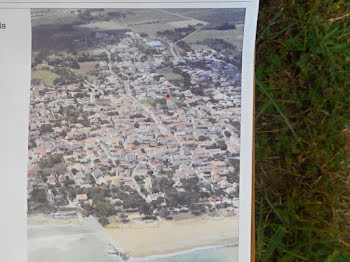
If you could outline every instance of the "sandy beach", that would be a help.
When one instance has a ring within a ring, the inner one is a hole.
[[[202,216],[198,217],[174,221],[164,220],[148,223],[135,223],[123,224],[115,222],[108,225],[104,228],[122,248],[130,253],[132,257],[138,258],[172,253],[197,248],[230,244],[234,244],[238,242],[238,216],[224,217],[216,217]]]

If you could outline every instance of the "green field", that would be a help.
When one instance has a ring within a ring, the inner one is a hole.
[[[87,78],[88,81],[92,83],[95,83],[93,82],[97,81],[97,77],[93,75],[88,75]]]
[[[39,70],[37,71],[32,71],[32,79],[39,79],[44,81],[45,85],[50,86],[52,86],[55,79],[59,77],[60,76],[52,72],[44,70]]]
[[[165,9],[168,11],[179,14],[179,15],[189,17],[207,22],[212,23],[217,23],[218,21],[223,22],[233,22],[239,24],[240,24],[244,23],[244,19],[245,15],[244,9],[233,9],[228,8],[222,9],[201,9],[203,8],[195,9],[188,8],[184,9]]]
[[[172,14],[171,12],[163,11],[160,9],[105,9],[104,11],[100,11],[92,12],[92,15],[97,18],[98,16],[102,16],[107,17],[109,12],[119,12],[126,15],[125,17],[112,18],[112,21],[107,22],[97,21],[93,21],[91,24],[80,26],[92,29],[98,28],[103,29],[119,29],[128,28],[140,33],[146,33],[152,36],[156,36],[156,31],[163,31],[169,29],[173,29],[179,27],[187,26],[189,24],[197,24],[199,21],[195,19],[182,17],[177,14]]]
[[[97,21],[88,24],[80,25],[76,26],[76,28],[86,28],[91,30],[91,31],[110,30],[119,30],[126,29],[128,28],[124,25],[116,21]]]
[[[237,28],[232,30],[206,30],[197,32],[191,35],[185,39],[185,43],[186,42],[191,45],[191,47],[195,50],[197,50],[208,46],[199,44],[199,42],[200,42],[206,39],[222,39],[236,46],[238,51],[242,51],[244,25],[242,24],[240,25],[236,25]]]
[[[80,19],[77,14],[70,12],[78,9],[50,9],[49,11],[46,9],[32,9],[31,12],[32,15],[39,15],[36,17],[32,17],[32,27],[34,27],[40,25],[50,25],[65,24],[69,24],[74,23],[80,21]]]
[[[50,67],[48,65],[44,64],[38,64],[34,69],[39,71],[42,70],[44,71],[45,69],[44,68]]]
[[[168,81],[179,81],[183,79],[184,78],[180,75],[173,72],[171,68],[164,68],[159,70],[158,69],[157,73],[164,76]]]
[[[94,61],[90,62],[81,62],[79,63],[80,69],[72,69],[70,70],[76,74],[82,75],[86,75],[88,73],[93,70],[95,70],[95,66],[100,62],[97,61]]]
[[[171,14],[160,11],[162,10],[156,9],[126,9],[126,11],[130,11],[130,15],[129,13],[125,18],[122,18],[119,20],[129,25],[134,25],[141,24],[149,22],[158,21],[160,24],[170,22],[182,20],[175,14]]]
[[[189,20],[181,20],[170,22],[161,22],[153,24],[148,24],[146,23],[134,25],[130,25],[130,29],[131,28],[137,32],[142,33],[146,33],[151,36],[155,37],[156,36],[158,31],[172,30],[176,28],[185,27],[189,25],[193,25],[194,26],[201,22],[200,21],[192,19],[187,19]]]
[[[105,106],[110,104],[111,102],[111,100],[107,99],[100,99],[96,101],[96,104],[101,106]]]

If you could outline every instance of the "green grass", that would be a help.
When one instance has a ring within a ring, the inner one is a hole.
[[[350,163],[349,159],[350,129],[350,1],[344,0],[296,0],[292,1],[276,0],[261,1],[258,25],[256,57],[256,225],[256,261],[325,261],[330,262],[350,261]]]
[[[170,101],[179,105],[185,105],[184,102],[176,98],[175,96],[171,95],[171,97],[169,99]]]
[[[111,102],[111,100],[107,99],[98,99],[100,100],[96,100],[96,104],[102,106],[106,106],[110,104]]]
[[[167,9],[167,11],[188,17],[212,23],[214,23],[218,22],[218,17],[224,22],[228,21],[236,24],[240,24],[244,23],[244,12],[242,12],[242,9],[232,8],[219,9],[211,8],[193,8],[195,9],[189,8],[183,8],[179,9]]]
[[[164,76],[168,81],[178,81],[183,80],[183,77],[179,74],[173,72],[171,68],[164,68],[159,70],[158,69],[157,73]]]
[[[59,77],[57,74],[49,71],[43,70],[39,70],[37,71],[33,71],[32,74],[32,79],[38,79],[43,80],[46,85],[48,86],[52,86],[55,79]]]
[[[32,26],[36,26],[46,24],[44,25],[51,24],[68,24],[80,21],[78,15],[73,13],[67,12],[68,9],[52,9],[48,10],[44,9],[31,9],[31,14],[37,14],[39,13],[43,15],[41,16],[32,18]],[[68,11],[71,11],[76,9],[72,9]]]
[[[200,31],[192,35],[185,39],[185,43],[186,42],[191,45],[193,49],[192,44],[197,44],[197,42],[200,42],[206,39],[221,39],[225,40],[230,43],[234,44],[237,48],[239,50],[243,49],[242,48],[243,40],[243,24],[238,24],[240,25],[236,25],[238,29],[226,30],[206,30]]]
[[[148,104],[153,106],[154,104],[155,106],[156,100],[153,98],[150,98],[140,101],[144,104]]]

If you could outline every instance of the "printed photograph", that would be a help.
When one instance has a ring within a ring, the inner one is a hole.
[[[32,37],[32,70],[29,127],[29,143],[27,185],[28,262],[111,262],[134,261],[167,262],[238,262],[239,236],[238,238],[240,171],[241,82],[243,40],[245,9],[108,9],[31,9]]]

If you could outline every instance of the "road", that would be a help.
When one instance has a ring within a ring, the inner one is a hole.
[[[138,166],[137,166],[133,169],[131,177],[132,179],[133,184],[135,188],[135,189],[140,196],[148,203],[150,203],[151,202],[149,198],[141,192],[141,190],[136,180],[135,179],[136,173],[135,175],[135,170],[137,170]]]
[[[180,62],[185,62],[185,61],[181,56],[177,54],[174,48],[174,45],[177,43],[175,42],[171,43],[169,43],[170,51],[174,58],[174,61],[173,62],[175,65],[179,63]]]
[[[107,156],[109,160],[111,160],[114,166],[116,166],[116,158],[114,157],[113,156],[105,145],[100,139],[96,139],[97,143],[98,142],[100,147],[104,152]]]
[[[185,62],[185,61],[175,50],[175,45],[179,42],[198,32],[205,26],[208,24],[207,22],[195,19],[191,17],[186,16],[161,9],[158,10],[164,13],[174,15],[181,18],[185,18],[187,20],[195,20],[199,23],[203,24],[203,25],[194,31],[180,39],[171,43],[169,43],[170,51],[174,58],[174,64],[178,64],[180,62]]]
[[[147,113],[153,120],[157,125],[158,128],[163,135],[171,134],[174,138],[178,146],[180,155],[184,155],[183,146],[182,142],[178,137],[176,133],[172,134],[163,124],[161,120],[155,115],[153,111],[148,108],[137,99],[133,95],[130,88],[130,80],[121,80],[120,77],[115,74],[112,69],[112,64],[110,51],[104,48],[104,52],[105,51],[109,60],[108,63],[109,70],[115,80],[115,81],[122,82],[125,89],[125,94],[129,97]],[[147,203],[152,202],[142,192],[134,177],[135,177],[135,171],[138,167],[135,167],[132,172],[131,178],[135,189],[138,193]],[[177,55],[174,49],[175,42],[170,44],[171,49],[170,49],[175,59],[175,62],[180,61],[184,61],[183,58]],[[208,184],[212,185],[206,178],[202,177],[197,173],[197,176],[203,181]],[[191,166],[193,166],[193,161],[190,157],[190,163],[187,169],[189,171]],[[217,213],[223,216],[223,214],[215,207]],[[190,34],[197,32],[202,28],[200,28]],[[177,42],[181,40],[180,38]],[[188,37],[189,35],[185,36]]]
[[[172,134],[163,124],[161,120],[148,108],[143,104],[136,98],[133,95],[130,89],[130,81],[128,80],[121,80],[120,77],[113,72],[112,67],[111,55],[110,51],[105,48],[103,49],[106,53],[109,61],[108,62],[109,71],[110,71],[115,81],[122,82],[125,89],[125,91],[126,95],[130,98],[146,112],[153,120],[157,125],[158,128],[162,134],[168,136],[166,135]],[[137,192],[147,203],[151,202],[149,198],[142,193],[140,188],[135,179],[135,169],[136,171],[138,166],[133,169],[131,177],[134,187]],[[113,162],[113,164],[115,163],[113,158],[105,146],[101,143],[100,144],[101,147]],[[178,146],[181,150],[182,145],[179,139],[178,138],[174,136],[174,137],[178,144]]]
[[[194,34],[200,31],[205,25],[202,26],[196,30],[187,35],[180,39],[172,43],[169,43],[170,49],[171,54],[174,56],[174,63],[175,65],[179,63],[180,62],[185,62],[185,60],[180,56],[182,55],[177,54],[177,52],[175,50],[175,45],[177,45],[177,43],[184,40],[193,34]]]
[[[135,98],[131,92],[130,87],[130,81],[128,80],[124,80],[122,81],[119,76],[114,73],[112,69],[112,64],[110,51],[105,48],[104,48],[109,60],[108,64],[109,70],[115,80],[115,81],[122,82],[124,86],[126,95],[130,98],[146,112],[153,120],[157,125],[158,128],[163,135],[168,136],[169,134],[173,136],[178,145],[178,149],[179,147],[181,150],[182,144],[176,135],[173,135],[170,130],[167,129],[159,118],[155,115],[153,111],[148,108],[143,104],[136,98]]]

